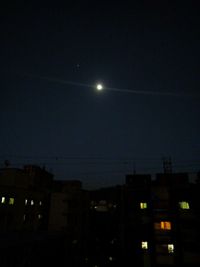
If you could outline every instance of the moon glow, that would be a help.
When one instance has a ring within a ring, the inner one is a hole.
[[[96,89],[100,91],[100,90],[104,89],[103,88],[102,84],[97,84]]]

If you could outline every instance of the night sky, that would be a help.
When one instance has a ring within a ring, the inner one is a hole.
[[[0,55],[1,78],[0,105],[0,164],[4,167],[4,160],[8,159],[12,167],[19,167],[25,164],[38,164],[52,171],[57,179],[80,179],[87,187],[113,185],[124,182],[124,175],[134,170],[139,173],[162,171],[162,157],[171,157],[174,171],[186,171],[193,172],[199,170],[200,154],[200,104],[200,80],[199,76],[200,64],[199,6],[192,1],[183,2],[179,5],[169,1],[124,1],[118,2],[106,1],[83,1],[69,6],[59,6],[37,7],[28,3],[21,5],[2,7],[0,22],[1,26]],[[105,88],[102,92],[95,89],[96,82],[102,82]]]

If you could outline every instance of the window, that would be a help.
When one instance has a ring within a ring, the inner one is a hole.
[[[174,253],[174,245],[172,244],[157,244],[155,248],[156,249],[156,253],[159,254],[163,255],[172,254]]]
[[[38,219],[41,219],[42,217],[42,215],[40,214],[38,214]]]
[[[111,256],[107,259],[109,259],[109,261],[113,261],[113,257]]]
[[[26,214],[24,214],[23,217],[23,221],[27,220],[26,219]]]
[[[29,204],[28,203],[28,199],[25,199],[25,205]]]
[[[172,244],[168,244],[168,252],[170,253],[174,253],[174,245]]]
[[[5,197],[1,197],[1,203],[4,204],[5,204],[6,200]]]
[[[148,248],[148,242],[146,241],[142,241],[141,244],[142,249],[147,250]]]
[[[160,223],[161,229],[166,230],[171,230],[171,222],[167,221],[163,221],[161,222]]]
[[[41,206],[42,205],[42,201],[39,201],[39,205]]]
[[[147,209],[147,203],[145,202],[141,202],[140,205],[140,209]]]
[[[31,200],[31,206],[35,205],[34,204],[34,200]]]
[[[171,230],[171,222],[167,221],[160,221],[162,222],[158,222],[154,223],[154,229],[159,230]]]
[[[181,209],[190,209],[189,203],[185,201],[181,201],[180,203],[179,201],[179,205]]]
[[[14,205],[14,198],[9,198],[9,205]]]

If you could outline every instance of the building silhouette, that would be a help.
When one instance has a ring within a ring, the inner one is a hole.
[[[154,181],[150,175],[127,175],[125,185],[117,187],[95,191],[90,194],[92,209],[90,219],[90,242],[92,249],[89,249],[92,259],[87,258],[88,266],[103,266],[107,265],[120,266],[172,266],[200,266],[199,225],[199,192],[199,180],[194,184],[189,182],[188,173],[172,173],[168,172],[163,174],[157,174]],[[116,210],[112,211],[112,203],[115,203]],[[92,264],[88,263],[92,260]]]
[[[96,190],[84,190],[80,181],[74,180],[61,181],[53,180],[53,175],[42,168],[32,165],[27,165],[22,169],[7,167],[0,169],[0,233],[1,245],[0,266],[31,266],[49,264],[58,264],[62,262],[68,266],[86,266],[90,267],[111,266],[164,267],[169,266],[200,267],[200,248],[199,244],[200,236],[199,226],[200,222],[200,210],[199,206],[200,194],[200,173],[198,173],[196,182],[191,183],[187,173],[180,173],[166,172],[157,174],[154,180],[150,175],[136,174],[126,175],[124,185],[120,185]]]
[[[6,168],[0,169],[0,232],[26,230],[28,231],[33,230],[46,229],[48,224],[49,216],[49,211],[50,195],[53,177],[53,175],[37,166],[31,165],[25,165],[24,169],[12,168]]]

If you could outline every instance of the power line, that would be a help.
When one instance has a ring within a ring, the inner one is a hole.
[[[161,163],[163,159],[161,158],[144,158],[136,157],[132,158],[126,157],[91,157],[59,156],[60,157],[54,156],[38,156],[16,155],[2,155],[1,154],[0,159],[4,160],[12,160],[16,161],[20,164],[18,161],[37,161],[52,165],[106,165],[113,165],[115,164],[126,165],[135,163],[140,164],[150,164]],[[200,160],[199,159],[187,160],[178,160],[174,159],[176,160],[172,160],[172,163],[173,167],[178,166],[194,165],[198,165],[200,164]],[[21,162],[22,165],[25,162]]]
[[[82,156],[37,156],[21,155],[7,154],[3,154],[5,155],[0,155],[1,160],[2,159],[9,158],[17,159],[40,160],[57,160],[55,161],[62,160],[83,160],[81,161],[88,160],[109,161],[136,161],[134,160],[141,161],[159,161],[163,159],[161,158],[156,158],[148,157],[150,158],[144,157],[121,157],[114,157],[98,156],[100,157],[94,156],[95,157],[91,156],[87,157]]]

